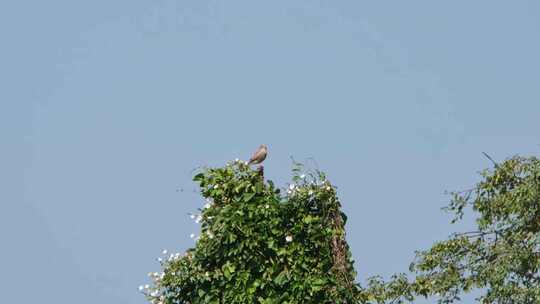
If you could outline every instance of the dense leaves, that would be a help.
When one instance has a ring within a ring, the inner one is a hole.
[[[200,186],[202,196],[209,202],[201,212],[201,233],[195,247],[182,256],[172,255],[162,263],[162,275],[155,274],[155,286],[147,290],[147,298],[154,303],[225,303],[229,304],[240,303],[282,304],[305,303],[354,303],[360,291],[354,280],[355,276],[349,251],[344,238],[345,217],[341,212],[334,188],[319,171],[303,173],[299,164],[294,169],[293,184],[289,185],[284,194],[269,181],[265,181],[262,170],[253,170],[243,162],[235,161],[222,168],[205,169],[193,178]]]
[[[172,255],[162,263],[162,274],[152,273],[155,283],[153,287],[141,287],[150,301],[156,304],[249,303],[271,304],[318,303],[398,303],[413,302],[416,297],[435,297],[439,303],[458,303],[464,294],[474,291],[480,303],[501,304],[540,304],[540,159],[515,157],[481,172],[481,181],[470,190],[452,193],[452,198],[446,210],[453,214],[453,222],[460,221],[466,212],[473,212],[476,217],[476,230],[451,234],[448,240],[437,242],[427,250],[419,251],[409,269],[410,273],[396,274],[388,282],[377,276],[368,279],[367,286],[363,288],[354,282],[355,274],[344,231],[346,216],[341,212],[334,188],[320,171],[303,173],[303,168],[297,164],[293,170],[293,182],[283,194],[269,181],[264,180],[262,170],[253,170],[242,162],[233,162],[222,168],[203,170],[193,179],[200,184],[202,196],[208,201],[198,218],[202,224],[201,235],[195,247],[187,251],[185,255]]]
[[[505,303],[536,304],[540,302],[540,162],[537,158],[514,157],[500,164],[496,164],[494,169],[481,172],[481,181],[471,190],[453,193],[453,198],[446,209],[454,215],[454,222],[460,220],[466,210],[470,210],[476,214],[477,230],[453,234],[448,240],[435,243],[430,249],[418,252],[416,259],[410,268],[415,278],[409,283],[405,275],[401,275],[388,282],[384,282],[379,278],[373,278],[368,289],[364,292],[381,303],[387,303],[391,299],[397,303],[406,300],[412,300],[415,295],[427,296],[436,296],[439,303],[453,303],[460,300],[460,296],[473,290],[480,295],[477,300],[481,303]]]

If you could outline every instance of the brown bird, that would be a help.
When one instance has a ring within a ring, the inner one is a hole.
[[[259,164],[263,162],[266,159],[267,155],[267,146],[263,144],[262,144],[252,156],[249,161],[248,164],[248,165],[255,164]]]

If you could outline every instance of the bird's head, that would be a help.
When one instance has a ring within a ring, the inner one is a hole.
[[[261,149],[267,150],[267,145],[263,144],[261,144],[260,146],[260,150]]]

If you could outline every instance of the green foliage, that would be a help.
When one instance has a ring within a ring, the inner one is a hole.
[[[377,276],[369,278],[365,289],[354,283],[355,273],[349,249],[345,241],[345,215],[341,212],[335,189],[320,171],[304,173],[302,165],[294,163],[293,182],[283,194],[271,181],[264,181],[262,170],[253,170],[243,162],[233,162],[222,168],[205,169],[193,178],[201,186],[201,194],[208,202],[198,218],[202,224],[201,236],[196,245],[182,256],[171,254],[162,264],[162,274],[152,273],[156,285],[142,288],[151,302],[156,304],[249,303],[269,304],[318,303],[387,303],[394,304],[412,302],[417,297],[436,297],[439,303],[455,303],[463,294],[476,290],[479,303],[502,304],[540,304],[540,159],[515,157],[481,173],[482,180],[471,190],[452,193],[452,198],[446,210],[453,214],[453,223],[461,220],[465,212],[475,212],[477,230],[452,234],[448,240],[437,242],[427,250],[419,251],[407,274],[394,275],[388,282]]]
[[[391,300],[400,303],[404,300],[412,300],[415,295],[426,296],[438,296],[438,303],[454,303],[465,293],[475,290],[481,294],[477,300],[481,303],[505,303],[536,304],[540,302],[540,162],[537,158],[514,157],[496,165],[494,169],[481,172],[482,180],[471,190],[453,193],[453,197],[446,210],[454,214],[454,222],[460,220],[466,210],[471,209],[476,215],[477,230],[453,234],[448,240],[435,243],[429,250],[417,252],[416,260],[409,266],[415,278],[409,283],[404,275],[396,276],[389,282],[384,282],[379,278],[373,278],[368,289],[364,293],[381,304]]]
[[[334,188],[319,171],[303,173],[301,165],[295,164],[293,181],[284,194],[270,181],[265,181],[261,170],[254,170],[242,162],[235,161],[222,168],[205,169],[193,178],[200,186],[202,196],[209,202],[201,212],[201,234],[195,246],[184,255],[172,255],[162,263],[162,273],[153,275],[156,284],[145,292],[150,302],[163,304],[184,303],[196,304],[203,303],[258,303],[262,304],[325,303],[355,303],[359,295],[359,288],[354,282],[355,274],[349,250],[344,238],[345,215],[340,212],[340,205]]]

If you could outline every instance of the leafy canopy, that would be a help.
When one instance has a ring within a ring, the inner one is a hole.
[[[409,267],[415,278],[409,283],[404,274],[394,276],[393,280],[385,283],[377,277],[371,279],[366,294],[379,303],[412,301],[416,295],[425,296],[438,296],[438,303],[453,303],[459,300],[461,295],[476,290],[480,295],[477,300],[481,303],[505,303],[536,304],[540,303],[540,161],[534,157],[526,158],[517,156],[495,165],[494,169],[481,171],[482,179],[473,189],[452,193],[452,199],[446,210],[454,215],[453,222],[461,220],[466,210],[470,210],[476,214],[476,230],[451,235],[448,240],[435,243],[430,249],[418,252],[416,259]]]
[[[253,170],[243,162],[235,161],[222,168],[205,169],[193,178],[200,186],[201,194],[209,202],[200,214],[201,234],[194,248],[188,250],[184,256],[172,254],[162,262],[162,274],[153,274],[155,285],[145,291],[149,300],[154,303],[225,303],[229,304],[240,303],[282,304],[305,303],[353,303],[360,292],[354,281],[355,275],[349,250],[344,238],[345,215],[340,211],[340,205],[334,188],[320,171],[301,173],[302,167],[297,163],[293,172],[293,182],[284,194],[270,181],[264,181],[262,170]]]
[[[293,182],[284,194],[270,181],[264,181],[262,170],[253,170],[242,162],[233,162],[222,168],[205,169],[194,177],[201,187],[201,195],[210,202],[201,211],[202,232],[197,244],[184,255],[172,254],[162,264],[162,273],[151,274],[156,285],[143,288],[149,300],[155,304],[244,303],[276,304],[311,303],[387,303],[394,304],[414,301],[416,297],[436,297],[439,303],[455,303],[464,294],[476,290],[479,303],[502,304],[540,304],[540,160],[534,157],[525,158],[516,156],[481,172],[481,181],[472,189],[453,193],[450,203],[445,209],[454,215],[452,222],[460,221],[466,211],[476,214],[476,230],[451,234],[448,240],[437,242],[429,249],[418,252],[407,273],[395,274],[388,282],[377,276],[369,278],[365,289],[354,283],[355,273],[349,249],[345,241],[344,225],[346,221],[333,187],[320,171],[301,174],[302,167],[297,163],[293,171]]]

